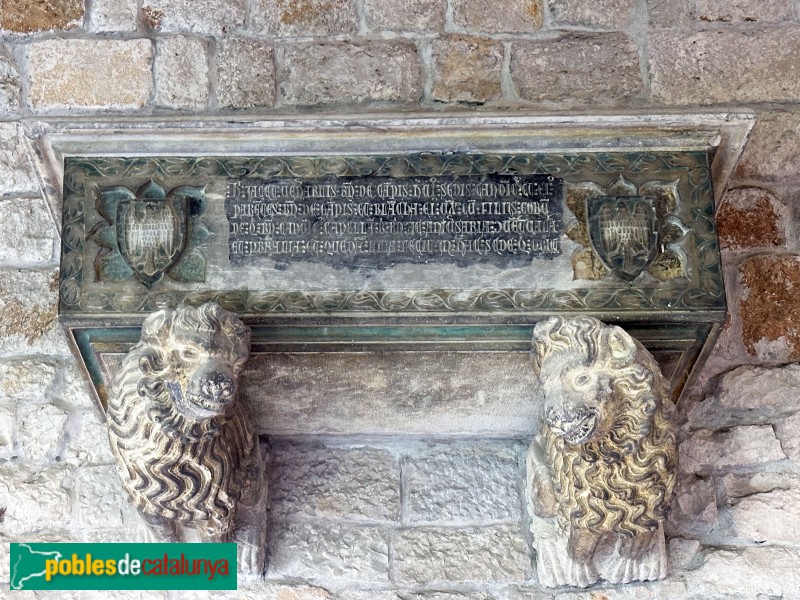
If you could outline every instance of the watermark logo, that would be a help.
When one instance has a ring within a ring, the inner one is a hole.
[[[10,590],[236,590],[237,586],[236,544],[163,544],[101,543],[12,543],[10,550]]]

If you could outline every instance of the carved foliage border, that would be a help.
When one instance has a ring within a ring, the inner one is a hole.
[[[68,159],[65,168],[60,304],[61,313],[144,313],[183,301],[194,304],[213,299],[229,310],[247,314],[287,314],[346,312],[389,312],[398,313],[449,312],[453,313],[567,311],[717,310],[724,307],[724,294],[713,214],[713,206],[707,157],[702,152],[599,153],[559,155],[543,154],[489,155],[448,154],[422,154],[389,156],[138,158],[102,158]],[[656,178],[675,177],[675,172],[685,172],[690,193],[681,200],[688,205],[695,243],[694,274],[685,287],[639,288],[630,285],[567,290],[423,290],[388,292],[340,291],[299,292],[289,291],[179,291],[97,292],[84,287],[83,247],[85,240],[85,206],[93,206],[90,182],[100,179],[181,177],[198,184],[211,177],[308,177],[360,175],[403,177],[418,176],[501,174],[551,174],[559,176],[591,176],[595,174],[647,174]]]

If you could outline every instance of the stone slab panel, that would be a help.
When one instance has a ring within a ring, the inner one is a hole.
[[[365,19],[367,28],[374,31],[404,31],[427,32],[440,32],[444,29],[447,6],[446,0],[407,0],[403,2],[396,2],[396,0],[364,0]]]
[[[0,29],[18,33],[28,33],[51,30],[68,29],[79,25],[84,13],[84,0],[50,0],[43,2],[36,0],[15,0],[4,2],[0,14]]]
[[[318,579],[332,579],[365,583],[387,583],[389,575],[389,549],[387,532],[380,528],[340,524],[306,523],[291,523],[280,525],[273,524],[269,546],[271,554],[268,577]]]
[[[790,255],[757,255],[747,259],[740,264],[739,281],[742,291],[739,312],[742,325],[742,340],[748,352],[762,361],[777,362],[796,360],[800,357],[800,295],[796,294],[800,283],[800,256]]]
[[[512,79],[521,98],[532,101],[558,103],[562,106],[575,104],[612,105],[638,94],[643,88],[639,66],[638,47],[632,39],[621,33],[603,34],[573,34],[557,39],[513,43],[510,66]]]
[[[800,544],[800,492],[796,489],[789,490],[779,490],[751,495],[743,498],[724,512],[730,520],[732,536],[753,543]]]
[[[258,430],[264,434],[353,433],[392,434],[405,433],[441,434],[470,432],[503,435],[526,434],[533,430],[535,412],[540,394],[527,352],[507,353],[444,353],[422,352],[356,353],[260,354],[251,357],[242,372],[243,397]]]
[[[286,105],[307,106],[334,104],[353,104],[378,101],[415,102],[420,99],[422,92],[419,64],[416,45],[408,41],[371,41],[360,43],[340,43],[306,44],[286,47],[281,50],[282,71],[279,76],[279,91],[281,103]]]
[[[325,36],[357,33],[358,23],[354,0],[254,0],[252,10],[251,27],[254,32],[279,37],[302,36]]]
[[[14,536],[24,536],[25,540],[32,541],[27,534],[53,528],[63,528],[69,521],[71,506],[70,497],[67,491],[62,485],[68,473],[64,468],[56,467],[36,472],[20,465],[11,463],[0,465],[0,505],[7,508],[2,526],[4,533]]]
[[[501,74],[503,58],[503,49],[500,44],[487,38],[455,35],[438,38],[433,43],[432,57],[433,79],[432,98],[437,101],[448,102],[465,102],[482,103],[501,97]]]
[[[791,3],[784,0],[696,0],[695,13],[696,19],[702,22],[743,23],[792,21],[796,17]]]
[[[767,425],[733,427],[730,431],[716,433],[706,430],[699,430],[679,446],[679,466],[684,472],[701,473],[741,466],[753,466],[785,459],[786,457],[772,427]]]
[[[411,522],[480,522],[519,519],[521,512],[517,485],[520,480],[519,457],[522,449],[520,445],[511,443],[493,444],[481,443],[437,447],[420,457],[410,457],[405,460],[403,469],[407,499],[407,519]]]
[[[208,104],[209,88],[209,70],[206,44],[202,39],[185,37],[170,37],[157,40],[154,67],[156,82],[155,104],[160,107],[191,110],[202,110]]]
[[[724,195],[717,218],[717,226],[720,239],[720,244],[723,249],[738,250],[757,248],[773,248],[783,246],[786,241],[786,223],[790,218],[786,207],[775,194],[761,188],[745,187],[728,190]]]
[[[742,424],[769,423],[798,410],[797,401],[800,384],[800,365],[790,364],[783,367],[770,367],[742,366],[726,373],[721,377],[713,394],[692,407],[689,412],[689,423],[694,427],[702,427],[716,429]]]
[[[10,49],[0,46],[0,113],[14,112],[19,108],[20,88],[20,79],[18,70]]]
[[[453,529],[447,528],[418,528],[401,530],[393,534],[395,580],[400,584],[417,585],[440,584],[462,582],[522,582],[530,576],[531,559],[519,525],[478,528]]]
[[[635,0],[596,0],[588,3],[582,0],[548,0],[550,11],[557,26],[576,26],[609,29],[622,29],[630,24],[636,5]]]
[[[273,45],[261,41],[242,38],[225,38],[218,43],[216,56],[217,64],[217,81],[216,90],[219,107],[242,109],[258,107],[271,107],[275,101],[275,74]]]
[[[736,178],[748,180],[756,179],[765,180],[776,180],[794,178],[800,170],[800,113],[788,112],[784,113],[772,112],[759,115],[735,172]]]
[[[23,138],[24,134],[22,127],[15,123],[0,123],[0,197],[7,194],[25,194],[39,191],[38,185]]]
[[[509,0],[503,3],[501,11],[497,4],[478,0],[451,0],[454,24],[465,31],[474,32],[497,33],[505,32],[512,33],[523,33],[536,31],[542,27],[544,22],[544,10],[541,0]]]
[[[21,198],[6,200],[0,199],[0,262],[20,266],[34,266],[52,262],[57,236],[56,228],[44,199],[38,198]]]
[[[389,452],[373,448],[314,448],[307,445],[282,444],[274,447],[270,469],[270,498],[272,514],[277,518],[310,517],[357,520],[398,521],[400,512],[400,462]]]
[[[62,458],[58,454],[59,442],[62,438],[67,420],[68,414],[60,408],[50,405],[42,405],[24,404],[19,406],[17,412],[18,432],[24,454],[29,463],[35,465],[41,465],[51,460]]]
[[[87,28],[94,33],[129,32],[136,31],[138,27],[137,22],[138,2],[134,0],[93,0],[91,4]]]
[[[214,35],[233,32],[244,25],[247,0],[227,0],[223,2],[216,0],[144,0],[142,10],[146,23],[150,28],[165,32],[189,32]]]
[[[654,31],[650,37],[650,64],[652,96],[655,101],[673,105],[706,105],[718,103],[794,101],[800,94],[800,67],[795,59],[800,51],[800,27],[750,31],[720,30],[691,33],[677,33],[673,31]]]
[[[36,353],[66,355],[70,353],[65,337],[57,323],[57,271],[51,270],[11,269],[0,269],[0,356],[29,354]]]
[[[702,568],[686,573],[686,579],[694,598],[707,598],[728,593],[732,598],[755,598],[760,594],[766,596],[790,598],[797,597],[797,591],[800,587],[800,551],[796,549],[776,547],[752,547],[735,550],[724,550],[712,551],[706,556]]]
[[[149,100],[153,85],[151,72],[152,44],[150,40],[141,39],[125,40],[91,39],[50,39],[31,43],[25,47],[24,54],[30,81],[28,100],[32,108],[45,110],[52,109],[135,109],[144,107]]]

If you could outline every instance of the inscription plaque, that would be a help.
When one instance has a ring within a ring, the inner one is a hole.
[[[488,263],[503,267],[524,266],[533,258],[553,258],[561,253],[560,239],[564,231],[562,212],[564,180],[547,174],[523,176],[489,175],[473,177],[353,177],[301,179],[275,178],[268,179],[246,178],[227,180],[225,209],[229,225],[229,259],[233,265],[264,257],[279,262],[299,260],[324,263],[339,268],[386,267],[401,263],[426,263],[442,262],[459,264]]]

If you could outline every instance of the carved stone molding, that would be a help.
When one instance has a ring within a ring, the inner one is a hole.
[[[533,336],[533,363],[546,397],[541,414],[541,426],[528,451],[526,491],[536,552],[539,582],[548,587],[569,586],[586,587],[601,579],[614,583],[663,579],[668,572],[663,522],[674,489],[677,454],[672,404],[667,384],[651,354],[625,331],[587,316],[568,319],[553,317],[536,325]]]
[[[148,316],[143,323],[140,341],[125,355],[113,381],[107,410],[109,438],[123,486],[148,527],[150,540],[164,542],[238,542],[240,570],[263,573],[266,539],[266,501],[265,452],[238,401],[238,375],[249,355],[250,332],[236,315],[211,302],[197,308],[181,305],[174,309],[163,309]]]

